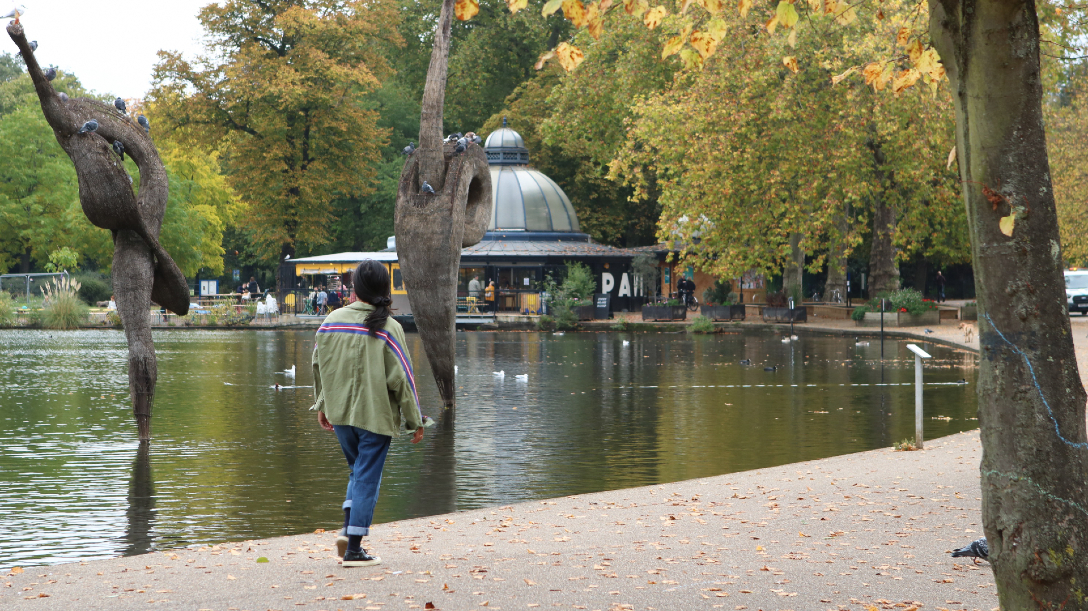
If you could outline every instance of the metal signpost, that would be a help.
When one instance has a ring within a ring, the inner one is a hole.
[[[915,426],[916,430],[915,439],[915,444],[919,450],[923,449],[923,388],[922,359],[928,359],[932,356],[914,344],[907,344],[907,348],[915,354]]]

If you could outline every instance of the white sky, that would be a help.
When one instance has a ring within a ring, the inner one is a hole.
[[[42,66],[54,65],[63,71],[75,74],[86,88],[127,98],[141,98],[150,87],[152,71],[159,50],[181,51],[190,60],[203,48],[200,43],[203,33],[197,18],[198,10],[214,0],[50,0],[0,0],[0,16],[17,4],[23,5],[27,12],[21,19],[28,39],[38,41],[39,46],[35,54]],[[0,52],[17,53],[17,49],[5,31],[0,36]],[[9,20],[3,20],[2,27],[6,27]]]

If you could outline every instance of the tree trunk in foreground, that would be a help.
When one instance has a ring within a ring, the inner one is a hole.
[[[839,231],[838,241],[832,245],[828,254],[827,265],[827,278],[824,289],[823,302],[833,302],[838,298],[842,303],[846,303],[847,293],[846,279],[847,281],[846,233],[849,228],[846,216],[842,215],[836,221]]]
[[[884,197],[879,197],[874,207],[873,216],[872,242],[870,254],[869,273],[869,297],[875,297],[886,292],[892,292],[900,288],[900,275],[895,259],[894,235],[895,231],[895,210],[885,202]]]
[[[956,109],[958,159],[972,240],[972,251],[979,315],[980,365],[978,396],[983,454],[981,468],[983,522],[1002,609],[1088,609],[1088,467],[1086,463],[1085,392],[1079,379],[1066,307],[1061,250],[1042,119],[1038,24],[1034,2],[1022,0],[930,0],[931,34],[948,72]],[[1015,208],[1019,209],[1011,238],[1001,233],[998,222]]]
[[[805,251],[799,246],[805,234],[794,232],[789,235],[790,253],[790,260],[786,265],[783,271],[783,293],[788,297],[794,297],[796,301],[796,307],[799,307],[804,298],[803,291],[803,273],[805,257]]]
[[[462,248],[476,244],[483,237],[490,220],[492,204],[492,187],[486,155],[481,147],[470,143],[464,153],[454,153],[454,143],[443,145],[442,126],[450,32],[454,0],[444,0],[437,30],[423,98],[419,147],[411,156],[402,171],[398,191],[395,218],[395,228],[398,255],[413,314],[445,408],[455,406],[454,365],[457,276]],[[435,190],[434,194],[420,192],[424,180]]]
[[[114,241],[113,284],[119,314],[124,327],[129,348],[129,382],[131,399],[141,441],[150,440],[150,422],[157,368],[148,312],[152,300],[178,314],[187,314],[189,304],[188,286],[182,273],[157,240],[169,195],[166,171],[149,136],[132,118],[101,102],[85,98],[62,100],[44,75],[25,37],[22,25],[13,23],[6,27],[9,35],[19,48],[35,87],[45,117],[61,146],[69,156],[76,169],[82,210],[92,224],[112,231]],[[138,197],[133,191],[132,181],[111,145],[118,140],[140,169],[141,183]],[[100,127],[94,132],[78,133],[85,122],[96,119]]]

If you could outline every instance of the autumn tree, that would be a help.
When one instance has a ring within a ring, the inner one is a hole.
[[[222,159],[230,187],[248,204],[246,229],[254,245],[265,259],[280,261],[295,254],[299,244],[317,245],[327,242],[334,218],[332,202],[338,198],[366,195],[370,191],[376,163],[389,132],[378,127],[378,114],[365,103],[365,96],[391,73],[383,52],[388,46],[399,44],[396,8],[390,3],[325,0],[286,0],[282,1],[232,0],[203,8],[198,16],[208,34],[207,54],[192,62],[173,52],[161,52],[150,97],[161,120],[152,128],[169,130],[182,125],[189,127],[181,142],[202,151],[215,148],[226,139],[228,153]]]

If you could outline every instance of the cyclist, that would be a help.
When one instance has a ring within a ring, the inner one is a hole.
[[[678,292],[681,303],[688,305],[694,295],[696,287],[695,283],[689,278],[685,276],[682,276],[677,285]]]

